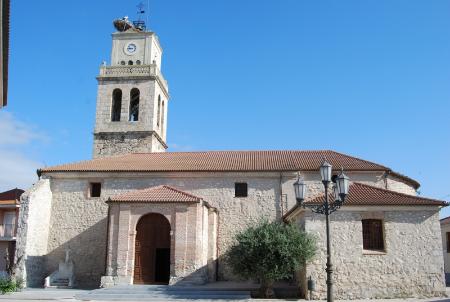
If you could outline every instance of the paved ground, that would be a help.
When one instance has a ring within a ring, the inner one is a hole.
[[[78,301],[73,296],[83,293],[89,292],[85,290],[49,289],[26,289],[21,292],[10,294],[0,295],[0,302],[6,301],[17,302],[35,302],[52,301],[65,302]],[[450,298],[433,298],[431,299],[382,299],[372,300],[374,302],[430,302],[435,301],[446,302],[450,302]],[[193,300],[173,299],[164,301],[193,301],[200,302],[215,301],[213,302],[229,301],[230,300]],[[260,301],[258,302],[292,301],[297,301],[295,300],[275,300],[255,299],[251,299],[252,302]],[[370,300],[349,300],[352,302],[369,302]],[[447,288],[447,292],[450,293],[450,288]],[[344,299],[339,301],[344,302]]]

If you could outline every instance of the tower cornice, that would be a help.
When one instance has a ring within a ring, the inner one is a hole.
[[[98,136],[107,135],[105,136],[112,135],[123,135],[124,133],[131,134],[135,134],[149,136],[153,136],[160,142],[162,146],[166,149],[168,148],[168,146],[159,134],[155,131],[127,131],[123,133],[120,133],[112,131],[113,132],[104,131],[96,132],[95,130],[94,135],[94,136]]]
[[[147,80],[149,79],[157,81],[165,94],[166,98],[169,98],[168,87],[168,83],[164,78],[161,72],[155,64],[150,65],[130,66],[101,66],[100,70],[100,74],[96,77],[98,81],[106,81],[129,80]]]

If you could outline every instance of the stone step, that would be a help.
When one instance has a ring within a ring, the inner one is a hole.
[[[67,286],[70,284],[67,282],[52,282],[51,281],[50,286]]]
[[[47,287],[45,288],[47,289],[72,289],[72,287],[67,285],[51,285]]]
[[[235,290],[192,287],[174,286],[152,285],[134,286],[118,286],[111,288],[100,289],[94,290],[88,293],[75,296],[76,299],[80,300],[103,301],[158,301],[184,299],[218,299],[225,300],[229,299],[238,300],[246,300],[250,298],[250,292],[245,290]]]
[[[150,295],[185,295],[183,294],[190,295],[199,295],[197,296],[206,295],[215,295],[219,296],[226,295],[246,295],[249,293],[246,291],[229,291],[225,290],[219,291],[198,291],[188,290],[184,291],[180,290],[174,291],[164,291],[160,290],[150,291],[122,291],[118,290],[112,291],[107,290],[105,291],[95,291],[88,294],[91,295],[107,295],[126,294],[135,295],[133,294]]]
[[[92,291],[95,292],[127,292],[134,293],[139,292],[137,293],[148,292],[167,292],[171,293],[176,292],[218,292],[216,293],[225,292],[239,292],[244,293],[248,292],[248,290],[242,289],[219,289],[197,288],[185,288],[181,287],[181,288],[165,288],[143,289],[119,289],[115,288],[99,289]]]
[[[162,301],[184,299],[206,299],[211,300],[215,299],[226,300],[245,300],[250,299],[250,295],[216,295],[212,294],[206,295],[184,294],[180,295],[167,295],[161,294],[157,295],[141,294],[119,294],[103,295],[99,294],[95,295],[76,295],[75,299],[79,300],[90,301]]]
[[[67,284],[65,285],[69,284],[69,282],[61,281],[53,281],[49,284],[52,285],[62,285]]]
[[[225,287],[201,286],[195,285],[197,286],[181,286],[175,285],[177,286],[157,285],[120,285],[108,288],[97,289],[93,291],[130,291],[134,292],[139,291],[224,291],[228,292],[229,291],[239,291],[248,292],[250,289],[239,287]]]
[[[50,282],[52,283],[69,283],[69,279],[55,279]]]

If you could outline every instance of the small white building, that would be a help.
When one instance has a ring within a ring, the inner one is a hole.
[[[323,218],[297,207],[293,187],[298,171],[309,185],[311,198],[320,198],[322,185],[318,170],[324,157],[335,167],[344,169],[352,181],[348,203],[331,216],[336,298],[379,298],[441,296],[445,291],[442,251],[438,213],[444,202],[418,197],[415,190],[420,186],[417,182],[382,165],[329,150],[305,151],[245,151],[165,152],[168,102],[168,85],[161,72],[162,49],[156,34],[132,28],[114,34],[111,64],[100,68],[94,138],[94,159],[44,168],[39,172],[40,181],[23,195],[17,242],[17,254],[24,257],[17,274],[25,278],[28,286],[42,286],[46,277],[54,276],[66,254],[71,256],[66,261],[73,270],[72,283],[80,287],[111,286],[117,284],[186,284],[212,282],[219,280],[236,280],[224,258],[237,233],[264,218],[274,221],[289,221],[318,236],[320,249],[316,258],[298,275],[299,287],[305,293],[305,279],[311,276],[317,282],[315,297],[325,298],[324,231]]]

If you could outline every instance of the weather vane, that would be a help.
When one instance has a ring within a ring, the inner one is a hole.
[[[145,6],[143,2],[141,2],[136,6],[137,10],[138,20],[133,22],[133,25],[137,28],[141,30],[145,30],[146,28],[146,24],[144,20],[143,21],[143,16],[145,13]]]

